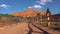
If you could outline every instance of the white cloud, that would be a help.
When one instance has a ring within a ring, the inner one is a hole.
[[[5,4],[1,4],[0,7],[5,8],[11,7]]]
[[[39,5],[35,5],[31,7],[27,7],[29,8],[33,8],[36,9],[41,8],[43,7]]]
[[[27,7],[30,8],[37,8],[35,9],[39,8],[39,9],[43,7],[47,2],[52,2],[52,0],[40,0],[36,2],[38,3],[38,5],[34,5],[31,7]]]
[[[42,8],[42,6],[38,5],[34,5],[33,8]]]
[[[33,7],[29,7],[27,8],[31,8]]]
[[[48,2],[52,2],[52,0],[41,0],[36,2],[42,5],[44,5]]]

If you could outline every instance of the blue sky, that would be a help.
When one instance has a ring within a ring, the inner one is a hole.
[[[50,8],[51,13],[54,14],[60,13],[60,0],[0,0],[0,13],[5,14],[7,14],[8,12],[8,14],[12,12],[23,11],[29,8],[31,8],[42,11],[46,11],[47,8]]]

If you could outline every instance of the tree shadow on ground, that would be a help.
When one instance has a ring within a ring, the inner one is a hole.
[[[39,27],[34,24],[32,24],[32,25],[41,31],[43,31],[43,34],[50,34],[48,32]]]
[[[28,26],[29,30],[27,34],[31,34],[33,31],[31,27],[30,28],[30,24],[28,24]]]
[[[33,31],[33,30],[30,25],[29,23],[28,26],[29,30],[27,34],[32,34],[32,32],[39,33],[43,33],[41,32]]]

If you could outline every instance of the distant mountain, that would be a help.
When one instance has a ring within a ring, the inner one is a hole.
[[[46,12],[35,10],[31,9],[33,8],[28,8],[27,10],[22,12],[23,11],[17,12],[12,12],[11,15],[14,16],[20,16],[29,17],[36,16],[38,12],[39,14],[44,16],[46,13]]]

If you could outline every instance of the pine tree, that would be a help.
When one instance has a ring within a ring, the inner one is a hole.
[[[50,8],[47,8],[46,15],[48,19],[48,27],[50,27],[51,22],[50,21],[50,17],[51,13],[49,9]]]
[[[46,17],[48,13],[50,17],[51,13],[49,9],[50,8],[47,8],[46,15]]]

